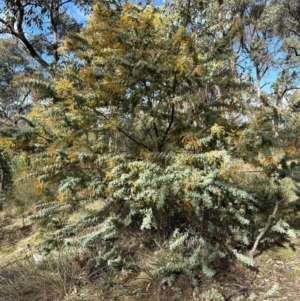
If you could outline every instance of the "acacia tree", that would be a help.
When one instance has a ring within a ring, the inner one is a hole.
[[[18,131],[22,131],[22,127],[27,123],[26,114],[29,110],[33,100],[38,98],[27,82],[34,82],[38,87],[41,76],[49,75],[46,80],[51,82],[55,74],[55,68],[59,61],[58,48],[60,44],[60,40],[69,32],[74,31],[79,31],[82,25],[70,11],[73,5],[73,13],[75,8],[84,13],[88,13],[91,3],[88,1],[64,1],[56,0],[48,1],[38,0],[34,1],[20,0],[14,1],[6,0],[0,2],[1,13],[0,22],[0,32],[3,36],[0,41],[1,43],[1,51],[5,59],[0,63],[1,81],[1,127],[4,128],[3,123],[5,123],[6,130],[15,135]],[[7,159],[4,160],[4,154],[1,152],[1,167],[7,166]],[[1,172],[0,181],[3,183],[5,176],[2,167]],[[47,97],[44,92],[43,97]]]
[[[248,264],[253,262],[238,253],[237,246],[248,245],[253,241],[265,219],[254,223],[256,209],[270,210],[274,205],[260,203],[266,198],[286,199],[284,187],[290,182],[286,179],[278,179],[278,188],[274,190],[275,185],[269,177],[267,167],[260,176],[264,189],[258,193],[254,188],[256,179],[249,178],[244,182],[240,180],[238,163],[243,159],[251,166],[254,153],[261,159],[270,148],[265,141],[251,149],[244,146],[259,135],[270,135],[271,131],[266,125],[260,132],[254,130],[256,123],[248,125],[230,116],[243,112],[242,95],[237,87],[242,88],[232,67],[230,57],[233,53],[230,41],[234,41],[236,29],[235,23],[226,24],[228,41],[220,47],[221,39],[214,39],[224,24],[212,18],[212,28],[207,24],[205,30],[192,31],[179,22],[175,27],[173,16],[165,17],[163,24],[160,10],[149,7],[143,8],[127,4],[121,11],[98,3],[85,30],[79,35],[75,35],[64,41],[64,48],[73,64],[67,65],[56,79],[52,88],[53,102],[35,106],[29,116],[33,125],[26,132],[30,140],[15,139],[15,143],[35,149],[31,156],[36,168],[34,172],[41,182],[61,181],[58,198],[67,202],[75,200],[78,192],[85,190],[91,193],[91,197],[111,197],[113,203],[120,204],[125,225],[139,224],[142,229],[163,228],[172,233],[179,221],[188,234],[178,233],[173,238],[189,236],[198,241],[186,261],[187,270],[192,257],[196,265],[200,265],[207,275],[213,275],[213,270],[208,268],[209,262],[231,252]],[[204,260],[209,249],[214,255],[211,259]],[[199,47],[204,40],[211,52]],[[277,228],[286,233],[290,229],[277,224]],[[216,238],[220,231],[224,234],[215,245]],[[211,5],[207,15],[213,11],[215,5]],[[228,225],[225,231],[224,224]]]
[[[252,87],[239,76],[239,70],[233,62],[235,58],[234,44],[240,36],[241,23],[237,17],[231,18],[228,2],[211,2],[202,8],[199,15],[206,16],[206,22],[193,29],[183,17],[178,19],[178,14],[149,5],[144,7],[127,3],[123,6],[112,6],[97,2],[87,26],[81,33],[73,34],[64,40],[61,50],[64,51],[61,68],[52,82],[41,82],[41,94],[35,93],[44,100],[35,104],[27,117],[27,124],[21,131],[13,132],[8,128],[1,131],[3,145],[26,151],[32,166],[31,173],[24,176],[35,178],[42,187],[58,182],[57,200],[75,209],[83,199],[104,198],[108,205],[91,217],[88,231],[80,221],[71,227],[74,232],[84,229],[79,241],[84,246],[92,249],[97,241],[107,251],[111,246],[111,237],[119,241],[127,230],[164,232],[170,252],[180,255],[181,263],[169,263],[159,269],[158,273],[185,273],[196,283],[195,273],[200,269],[208,276],[214,276],[214,263],[232,253],[246,265],[254,265],[252,257],[264,234],[269,241],[276,238],[274,232],[292,236],[293,232],[286,221],[291,210],[286,201],[297,185],[299,174],[291,160],[298,161],[298,154],[288,151],[291,143],[299,136],[296,114],[292,114],[278,130],[278,138],[274,130],[273,110],[269,115],[259,110],[252,119],[246,119],[247,99]],[[31,218],[47,218],[61,205],[50,203],[50,209],[39,205],[43,210]],[[57,240],[70,230],[69,225],[57,234]],[[110,251],[100,259],[108,260],[117,254]],[[282,139],[289,131],[290,139]],[[243,255],[250,248],[250,257]],[[217,9],[223,12],[216,16]]]

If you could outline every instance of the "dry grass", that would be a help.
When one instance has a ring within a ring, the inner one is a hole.
[[[199,277],[199,292],[193,288],[186,276],[178,275],[171,288],[167,283],[167,278],[163,275],[156,275],[153,271],[168,262],[171,256],[164,246],[164,239],[145,235],[136,236],[132,233],[114,242],[120,246],[120,250],[127,263],[131,262],[134,267],[112,268],[91,266],[94,262],[89,260],[89,256],[82,258],[76,252],[62,253],[56,253],[37,264],[32,260],[32,253],[35,247],[41,240],[45,229],[33,227],[28,223],[28,228],[23,229],[21,219],[16,217],[14,209],[10,205],[0,216],[0,257],[0,301],[149,301],[217,301],[213,299],[206,299],[202,293],[213,289],[228,297],[226,301],[232,301],[239,296],[241,301],[246,301],[251,293],[255,295],[254,300],[262,301],[266,300],[266,294],[277,282],[278,290],[271,297],[275,300],[295,301],[300,299],[300,238],[284,246],[262,252],[255,260],[259,267],[259,273],[252,283],[254,272],[233,260],[228,262],[227,266],[222,267],[223,272],[212,279],[208,279],[204,277]],[[75,212],[69,216],[68,223],[75,222],[87,212],[96,210],[104,204],[101,200],[97,202],[84,204],[85,209],[81,212]],[[295,219],[294,226],[299,225],[299,219]],[[30,248],[26,249],[29,244]]]
[[[271,299],[293,301],[300,300],[300,239],[296,239],[291,246],[281,247],[264,252],[255,259],[259,267],[259,272],[252,284],[253,272],[233,260],[223,273],[212,279],[200,278],[199,292],[195,291],[190,282],[185,276],[179,275],[172,287],[168,287],[165,275],[154,275],[153,271],[158,267],[167,255],[166,251],[162,249],[155,253],[141,247],[137,258],[139,270],[124,269],[120,270],[103,268],[98,270],[96,277],[92,277],[93,270],[87,272],[88,260],[79,262],[75,255],[70,253],[56,254],[37,264],[28,257],[24,260],[16,260],[0,267],[0,300],[7,301],[124,301],[208,301],[216,301],[212,299],[203,299],[203,293],[213,288],[229,298],[227,300],[233,301],[235,297],[240,296],[242,300],[249,300],[247,296],[252,293],[256,296],[253,300],[266,300],[266,294],[276,283],[280,286]]]
[[[21,260],[15,259],[15,260],[4,265],[0,266],[0,300],[7,301],[50,301],[63,300],[64,297],[70,295],[80,284],[80,274],[82,271],[78,266],[74,264],[67,254],[61,254],[60,256],[50,257],[37,264],[31,257]]]
[[[278,290],[274,296],[278,299],[283,298],[288,301],[293,301],[300,300],[300,239],[298,238],[291,243],[263,253],[257,260],[260,266],[260,272],[257,278],[256,287],[265,289],[263,290],[270,289],[276,282],[278,285]]]

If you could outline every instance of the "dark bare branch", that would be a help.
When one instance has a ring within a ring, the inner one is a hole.
[[[143,143],[139,141],[131,135],[125,132],[124,130],[117,126],[115,126],[116,129],[132,141],[136,143],[136,144],[145,148],[150,151],[154,151],[152,149]],[[94,111],[97,115],[102,116],[105,120],[109,120],[109,117],[108,117],[104,114],[96,109],[90,106],[86,105],[84,105]]]
[[[249,253],[249,255],[253,258],[256,250],[261,239],[267,231],[268,230],[270,226],[272,221],[275,219],[277,211],[278,211],[279,205],[284,201],[283,199],[276,202],[272,213],[269,217],[265,226],[261,231],[257,237],[256,238],[252,248]]]

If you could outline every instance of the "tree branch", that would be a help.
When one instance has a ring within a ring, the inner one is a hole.
[[[287,48],[291,48],[294,52],[296,56],[300,56],[300,55],[297,51],[295,47],[290,46]]]
[[[115,126],[116,129],[123,134],[132,141],[136,143],[136,144],[141,146],[145,148],[150,151],[154,151],[151,148],[144,144],[145,143],[140,142],[133,137],[129,134],[127,133],[119,127],[117,126]],[[109,117],[108,117],[101,112],[92,107],[85,105],[87,107],[91,109],[98,115],[102,116],[104,119],[109,120]]]
[[[283,199],[276,202],[272,213],[269,217],[265,226],[261,231],[257,237],[256,238],[252,248],[249,253],[249,255],[253,258],[256,250],[261,239],[262,238],[269,228],[271,224],[272,220],[274,220],[276,216],[277,211],[279,206],[284,200]]]
[[[162,141],[158,148],[158,150],[160,153],[166,141],[166,139],[168,135],[174,121],[175,110],[175,106],[174,103],[172,103],[171,108],[171,118],[167,129],[166,130]]]
[[[10,34],[14,36],[20,40],[25,46],[29,53],[43,68],[48,69],[49,65],[38,53],[28,39],[27,39],[23,30],[23,23],[24,17],[25,11],[24,13],[24,8],[21,3],[20,0],[16,0],[15,3],[16,7],[18,11],[19,15],[16,21],[16,26],[17,30],[14,29],[14,27],[2,18],[0,18],[0,23],[1,23],[5,26],[7,30],[4,32]]]

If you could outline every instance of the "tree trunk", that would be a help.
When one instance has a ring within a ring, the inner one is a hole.
[[[4,171],[3,156],[1,152],[0,154],[0,212],[3,211],[3,199],[2,195],[3,189],[4,175]]]

